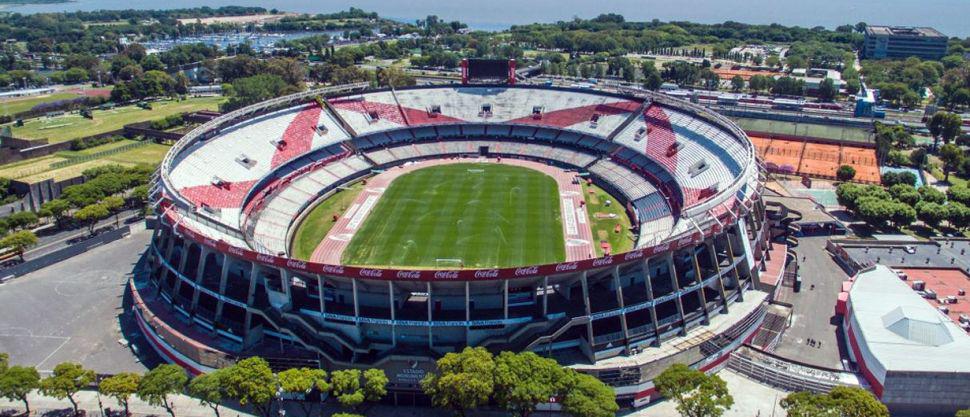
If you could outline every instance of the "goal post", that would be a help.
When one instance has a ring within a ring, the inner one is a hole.
[[[436,258],[435,262],[436,264],[436,268],[442,269],[447,268],[452,268],[456,269],[464,267],[463,259],[459,258]]]

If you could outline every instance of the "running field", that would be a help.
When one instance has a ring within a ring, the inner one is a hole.
[[[431,268],[495,268],[561,262],[566,258],[558,185],[552,177],[528,168],[490,163],[457,163],[418,169],[395,179],[380,197],[344,251],[340,262],[347,265],[383,266]]]

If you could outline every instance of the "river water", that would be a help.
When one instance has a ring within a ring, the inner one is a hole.
[[[632,21],[659,19],[664,21],[679,20],[707,23],[716,23],[730,20],[748,23],[776,23],[806,27],[821,26],[832,28],[841,24],[853,24],[860,21],[883,25],[932,26],[950,36],[970,37],[970,0],[807,0],[791,1],[769,0],[613,0],[601,2],[586,0],[498,0],[480,1],[458,0],[262,0],[176,0],[163,4],[167,8],[232,5],[258,6],[296,12],[325,13],[355,7],[378,12],[381,16],[409,21],[433,14],[448,20],[461,20],[476,29],[497,30],[516,24],[570,20],[576,16],[587,18],[608,12],[620,13]],[[25,13],[76,10],[119,9],[142,9],[157,8],[161,5],[155,0],[78,0],[67,3],[7,7],[6,10]]]

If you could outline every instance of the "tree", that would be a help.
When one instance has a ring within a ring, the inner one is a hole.
[[[95,372],[85,369],[80,364],[69,362],[65,362],[55,366],[52,375],[41,380],[40,387],[41,393],[47,396],[59,399],[66,399],[71,403],[75,415],[78,415],[78,405],[74,397],[77,392],[91,384],[95,379]]]
[[[170,364],[164,364],[158,366],[145,374],[138,385],[137,392],[137,396],[151,405],[156,406],[162,406],[172,417],[176,417],[169,398],[169,395],[182,393],[188,381],[188,377],[185,370],[178,365]]]
[[[916,205],[917,217],[922,221],[928,225],[935,228],[939,226],[942,221],[946,220],[949,213],[947,209],[943,204],[927,201],[923,201]]]
[[[104,198],[101,203],[110,213],[114,214],[115,220],[115,225],[117,226],[119,222],[118,215],[125,204],[123,197],[113,195]]]
[[[536,405],[545,402],[563,392],[566,379],[566,371],[554,360],[541,357],[532,352],[525,352],[517,354],[510,352],[502,352],[495,360],[495,388],[494,399],[502,408],[515,415],[525,417],[534,412]]]
[[[958,114],[946,112],[936,112],[926,123],[927,127],[934,139],[933,149],[937,149],[939,141],[942,137],[944,143],[948,143],[954,138],[960,134],[962,124],[962,120]]]
[[[21,211],[12,214],[7,217],[7,223],[9,227],[16,229],[26,228],[37,224],[39,220],[37,215],[35,213],[28,211]]]
[[[745,86],[745,82],[743,78],[739,75],[735,75],[735,76],[731,78],[730,83],[731,81],[732,90],[736,92],[737,92],[741,91],[744,87]]]
[[[845,387],[841,386],[835,388],[827,394],[814,394],[806,392],[799,392],[790,394],[781,401],[781,406],[786,410],[789,417],[889,417],[888,408],[867,390],[857,387]]]
[[[948,189],[946,193],[948,200],[952,201],[959,202],[965,205],[970,205],[970,187],[965,183],[961,184],[952,186]]]
[[[261,74],[250,77],[236,79],[232,84],[231,94],[228,101],[224,105],[224,110],[234,110],[252,104],[287,94],[299,91],[299,89],[286,83],[280,76],[271,74]]]
[[[11,248],[20,253],[21,260],[23,257],[23,253],[29,248],[39,243],[37,237],[33,232],[26,230],[13,233],[6,236],[0,240],[0,247],[7,248]]]
[[[78,221],[87,224],[89,234],[93,234],[95,225],[99,221],[108,217],[109,213],[108,209],[102,204],[95,203],[81,208],[74,213],[74,218]]]
[[[15,366],[7,367],[4,365],[0,367],[0,396],[11,401],[22,401],[25,407],[25,411],[26,415],[30,415],[30,408],[28,400],[28,394],[36,389],[40,388],[40,377],[38,372],[34,367],[20,366]]]
[[[372,368],[374,369],[368,369],[363,372],[364,383],[363,390],[366,401],[377,402],[387,395],[387,387],[389,380],[384,371],[381,369]]]
[[[213,411],[216,417],[220,417],[219,410],[219,406],[226,395],[226,391],[223,385],[223,379],[227,368],[222,368],[211,372],[202,374],[192,379],[187,386],[187,390],[188,394],[198,399],[200,404],[210,407]]]
[[[726,383],[717,375],[708,375],[700,371],[692,369],[683,364],[673,364],[654,379],[654,383],[660,393],[666,397],[673,399],[677,404],[677,410],[683,417],[719,417],[734,404],[733,398],[728,392]]]
[[[293,394],[304,395],[308,394],[315,389],[325,392],[329,392],[330,386],[327,381],[327,372],[321,369],[299,368],[291,368],[279,373],[278,378],[280,386],[283,392]],[[309,417],[312,409],[312,403],[305,401],[300,401],[299,404],[303,410],[306,417]]]
[[[819,85],[817,93],[819,98],[824,101],[833,101],[838,95],[838,89],[836,88],[833,80],[829,78],[825,78]]]
[[[63,199],[54,199],[42,204],[41,208],[51,213],[58,227],[62,227],[62,222],[67,212],[70,208],[70,203]]]
[[[132,373],[120,373],[106,378],[99,383],[99,392],[103,395],[113,398],[118,402],[118,404],[124,407],[125,416],[130,415],[129,410],[129,398],[137,393],[142,378],[140,374]]]
[[[414,77],[405,73],[401,68],[397,67],[381,68],[377,73],[377,77],[378,85],[382,87],[393,87],[397,88],[416,85],[416,81]]]
[[[644,88],[648,90],[655,91],[661,87],[663,83],[663,79],[659,72],[658,73],[655,68],[652,72],[645,74],[644,79]]]
[[[837,169],[836,175],[838,180],[844,182],[852,180],[855,176],[856,172],[855,168],[849,165],[842,165]]]
[[[921,200],[934,203],[941,204],[945,203],[946,199],[946,195],[941,191],[933,187],[923,185],[917,189],[921,196]]]
[[[926,157],[927,153],[925,149],[921,148],[917,148],[910,153],[909,158],[910,164],[917,168],[922,168],[926,163]]]
[[[361,372],[357,369],[347,369],[333,372],[331,376],[331,382],[333,393],[337,400],[342,406],[350,408],[355,408],[364,401],[364,395],[360,385]]]
[[[6,353],[0,352],[0,373],[1,373],[7,369],[8,369],[9,363],[9,355]]]
[[[494,381],[492,376],[494,371],[495,365],[492,354],[482,347],[467,347],[458,353],[451,352],[437,360],[438,373],[430,373],[421,381],[421,385],[426,395],[430,396],[433,406],[451,409],[463,417],[466,409],[472,409],[488,403],[494,392]]]
[[[273,398],[277,390],[277,380],[265,359],[257,357],[251,357],[238,362],[233,366],[228,368],[223,381],[227,395],[236,400],[242,405],[251,404],[261,416],[268,417]]]
[[[963,150],[957,145],[950,143],[945,143],[939,150],[939,156],[943,164],[944,177],[944,182],[949,182],[949,174],[954,171],[960,168],[964,161],[965,157]]]
[[[619,408],[615,400],[615,393],[611,388],[595,377],[572,370],[567,370],[566,386],[561,401],[563,411],[575,417],[614,417]]]

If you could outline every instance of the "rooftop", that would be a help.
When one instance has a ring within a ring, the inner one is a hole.
[[[866,35],[873,36],[899,36],[922,37],[944,37],[946,36],[934,28],[926,27],[885,26],[875,26],[871,25],[866,27]]]
[[[883,265],[876,265],[875,268],[858,274],[849,292],[854,331],[886,371],[970,372],[970,359],[965,353],[970,350],[970,336],[933,306],[929,304],[911,288],[909,282],[901,280],[893,270]]]
[[[960,295],[961,290],[970,290],[970,276],[958,269],[948,268],[905,268],[899,270],[907,275],[910,283],[918,280],[925,282],[925,288],[931,290],[937,294],[936,298],[925,300],[934,308],[944,306],[949,310],[948,315],[953,322],[959,325],[959,318],[961,314],[970,316],[970,299],[965,295]],[[947,297],[955,297],[956,302],[944,304],[938,301],[947,299]]]

